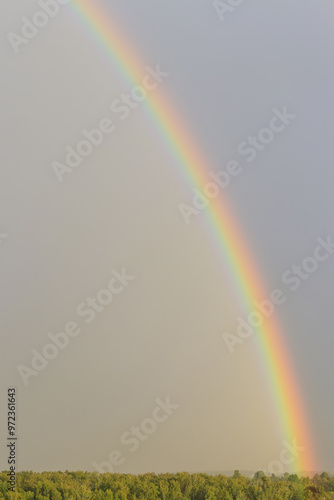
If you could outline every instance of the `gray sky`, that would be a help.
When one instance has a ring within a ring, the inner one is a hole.
[[[113,60],[102,53],[91,33],[68,3],[15,54],[7,33],[21,34],[23,16],[31,20],[40,7],[38,1],[21,0],[1,6],[2,58],[2,162],[0,236],[0,242],[2,359],[0,366],[3,395],[12,384],[18,388],[19,435],[18,468],[34,470],[94,469],[93,463],[108,461],[110,452],[118,449],[125,459],[116,472],[253,470],[264,469],[279,456],[284,438],[274,408],[273,399],[252,337],[230,353],[221,334],[236,331],[237,317],[244,313],[226,262],[206,224],[206,210],[185,223],[178,208],[180,203],[192,204],[192,186],[145,112],[145,101],[123,121],[110,110],[111,102],[131,90]],[[334,11],[329,0],[254,0],[242,3],[221,20],[210,0],[176,2],[96,0],[111,15],[146,65],[159,66],[170,74],[158,89],[169,96],[214,172],[224,169],[229,160],[239,161],[242,171],[220,194],[231,205],[268,290],[283,288],[288,299],[279,309],[279,316],[298,377],[319,455],[319,469],[334,471],[332,364],[334,311],[332,307],[334,256],[330,256],[295,292],[281,277],[313,253],[318,239],[333,235],[332,153]],[[84,137],[81,131],[95,129],[104,117],[113,119],[115,128],[60,184],[52,167],[53,162],[65,163],[66,145],[74,148]],[[18,365],[31,366],[33,348],[39,351],[69,322],[76,322],[82,333],[70,339],[67,346],[25,385],[17,370]],[[269,124],[274,110],[285,108],[296,117],[249,163],[238,147]],[[168,399],[179,407],[131,452],[120,436],[150,417],[158,402]],[[96,297],[123,268],[129,276],[127,286],[116,278],[117,291],[102,311],[79,316],[77,307],[87,312],[86,298]],[[5,436],[6,412],[1,412],[0,424]],[[0,467],[6,469],[6,452],[2,452]]]

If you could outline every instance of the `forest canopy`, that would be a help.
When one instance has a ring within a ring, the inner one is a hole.
[[[242,476],[237,470],[231,478],[224,475],[192,474],[183,472],[174,474],[157,474],[151,473],[140,475],[105,473],[67,472],[45,472],[41,473],[27,472],[19,472],[16,477],[16,487],[14,492],[9,491],[8,472],[0,472],[0,499],[73,500],[171,500],[273,500],[334,499],[334,478],[325,472],[312,478],[286,474],[280,477],[273,475],[269,477],[259,470],[253,477]]]

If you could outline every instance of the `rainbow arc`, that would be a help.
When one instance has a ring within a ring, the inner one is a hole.
[[[282,437],[286,440],[295,441],[305,448],[294,464],[295,471],[316,471],[316,458],[312,435],[296,375],[284,338],[276,317],[272,316],[264,319],[263,324],[256,331],[255,337],[269,381],[282,429]],[[243,303],[249,312],[254,311],[254,301],[258,302],[269,297],[254,261],[250,254],[249,246],[243,237],[241,229],[226,201],[220,196],[210,201],[207,210],[207,223],[213,235],[222,257],[228,266],[233,281],[236,285]],[[159,89],[149,94],[145,102],[146,109],[184,177],[191,187],[195,186],[200,190],[207,183],[213,181],[209,174],[211,169],[188,130],[188,128],[165,93]],[[127,83],[138,86],[142,81],[146,65],[126,35],[97,0],[72,0],[72,8],[95,40],[100,50],[105,53],[113,68],[117,70]]]

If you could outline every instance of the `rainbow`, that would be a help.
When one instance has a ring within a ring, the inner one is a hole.
[[[316,470],[315,449],[297,381],[283,335],[277,320],[272,316],[264,320],[263,324],[256,331],[256,340],[270,385],[280,424],[281,423],[283,439],[293,442],[294,438],[297,443],[305,448],[294,464],[295,472]],[[268,297],[247,245],[243,238],[229,207],[222,197],[216,197],[206,209],[207,222],[218,246],[230,270],[232,278],[247,310],[254,311],[254,302]],[[148,96],[145,102],[146,108],[179,167],[188,184],[200,188],[211,180],[208,175],[210,169],[182,120],[165,94],[156,90]],[[85,26],[109,60],[120,73],[127,83],[137,85],[142,81],[145,65],[138,54],[108,13],[104,11],[97,0],[72,0],[71,5],[74,13]]]

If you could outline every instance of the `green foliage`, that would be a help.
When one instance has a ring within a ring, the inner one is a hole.
[[[280,477],[275,475],[267,476],[261,471],[256,472],[253,478],[243,476],[236,470],[231,478],[222,475],[190,474],[183,472],[175,474],[155,474],[151,473],[138,476],[127,474],[118,474],[106,473],[102,474],[77,471],[73,472],[64,472],[46,472],[42,473],[22,472],[17,475],[17,487],[15,493],[9,491],[6,472],[0,473],[0,500],[131,500],[334,500],[334,478],[325,472],[312,478],[286,474]]]

